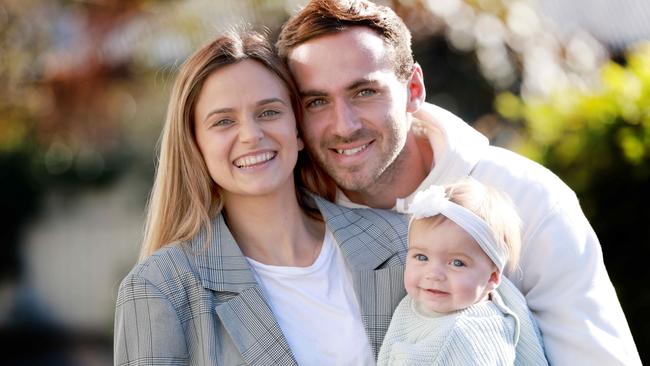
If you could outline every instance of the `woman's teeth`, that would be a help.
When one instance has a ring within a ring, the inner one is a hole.
[[[249,155],[235,160],[234,163],[238,168],[244,168],[259,164],[268,161],[272,159],[276,156],[276,152],[265,152],[260,154],[254,155]]]

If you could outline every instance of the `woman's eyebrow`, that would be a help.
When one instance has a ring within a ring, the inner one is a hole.
[[[204,119],[205,123],[212,115],[217,114],[230,113],[234,111],[236,109],[228,107],[224,107],[226,108],[221,108],[213,110],[209,112],[208,112]],[[274,98],[266,98],[259,101],[255,103],[257,107],[258,106],[274,103],[280,103],[284,105],[286,105],[285,101],[279,98],[272,97]]]
[[[256,105],[260,106],[262,105],[279,102],[280,103],[284,105],[286,105],[285,101],[279,98],[273,97],[274,98],[269,98],[263,99],[257,102]]]
[[[208,118],[215,114],[220,114],[233,112],[234,110],[233,108],[225,107],[227,108],[222,108],[213,110],[207,113],[207,114],[204,119],[204,122],[207,122]]]

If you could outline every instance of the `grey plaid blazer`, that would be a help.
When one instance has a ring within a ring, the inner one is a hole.
[[[114,365],[297,365],[292,352],[242,253],[220,214],[213,222],[213,235],[207,248],[205,232],[199,233],[189,243],[168,245],[134,267],[121,283],[116,304],[114,346]],[[350,266],[364,326],[376,358],[394,310],[404,295],[403,274],[407,245],[407,222],[405,217],[389,211],[345,208],[315,197],[318,206]]]

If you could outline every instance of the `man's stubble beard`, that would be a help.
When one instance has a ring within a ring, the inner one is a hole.
[[[410,153],[406,147],[406,137],[407,133],[402,131],[398,128],[394,128],[389,136],[391,148],[384,163],[380,161],[375,163],[368,173],[368,176],[362,177],[355,176],[355,173],[362,171],[368,166],[368,162],[349,168],[345,168],[343,174],[339,173],[340,169],[337,169],[334,164],[330,164],[319,154],[312,150],[312,156],[316,157],[317,163],[336,183],[339,187],[345,191],[364,192],[376,192],[382,187],[393,185],[404,172],[404,162],[408,160]],[[379,144],[383,143],[383,139],[379,139],[380,135],[360,129],[359,136],[370,136],[375,138],[373,144]],[[326,151],[331,142],[327,141],[320,146],[321,151]],[[338,142],[344,142],[353,141],[359,137],[344,139],[337,139]],[[404,136],[400,136],[403,132]]]

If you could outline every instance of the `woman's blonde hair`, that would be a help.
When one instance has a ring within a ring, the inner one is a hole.
[[[512,272],[517,268],[521,249],[521,220],[511,200],[495,188],[485,185],[469,176],[456,182],[445,186],[446,195],[449,200],[469,210],[484,220],[494,233],[499,244],[504,245],[508,253],[508,260],[505,268]],[[437,215],[423,220],[436,224],[441,221]]]
[[[203,227],[210,231],[211,218],[222,210],[223,204],[220,187],[215,184],[209,173],[196,143],[194,129],[194,109],[205,80],[218,69],[245,60],[253,60],[260,63],[284,82],[290,94],[292,106],[298,123],[302,116],[298,92],[290,73],[263,34],[243,29],[238,29],[216,39],[199,49],[184,62],[177,75],[172,89],[165,122],[160,141],[159,159],[152,191],[149,200],[143,242],[140,254],[142,260],[164,245],[174,242],[189,240]],[[331,196],[332,189],[330,181],[324,178],[324,174],[310,163],[309,157],[300,152],[295,177],[298,186],[305,186],[316,193]],[[297,189],[300,205],[314,216],[314,208],[305,204],[303,190]]]

